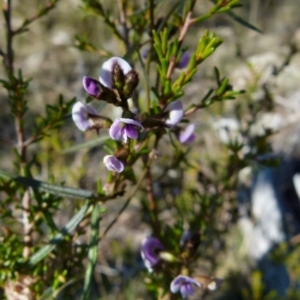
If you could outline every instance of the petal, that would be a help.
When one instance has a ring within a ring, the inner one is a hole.
[[[170,288],[171,292],[174,293],[178,292],[183,284],[194,284],[199,287],[201,287],[201,284],[199,282],[192,278],[187,276],[182,275],[178,275],[171,283]]]
[[[195,140],[195,136],[194,132],[195,128],[195,124],[189,124],[185,129],[184,131],[179,134],[179,139],[180,143],[189,143],[194,141]]]
[[[89,93],[91,96],[96,97],[100,92],[101,91],[99,86],[99,82],[96,80],[92,78],[85,76],[84,75],[83,82],[83,86],[87,93]]]
[[[109,134],[112,139],[116,140],[120,140],[122,137],[123,122],[118,118],[113,122],[109,130]]]
[[[99,80],[101,84],[108,88],[112,88],[112,69],[114,64],[116,63],[120,66],[123,71],[124,75],[125,75],[131,71],[132,69],[128,62],[127,63],[124,59],[117,57],[113,57],[108,60],[104,62],[100,70],[100,73]]]
[[[108,170],[113,171],[120,173],[124,170],[124,164],[114,156],[112,155],[108,155],[103,158],[103,162],[107,168]]]
[[[142,243],[141,250],[141,255],[143,259],[145,265],[148,269],[149,270],[150,269],[158,263],[160,259],[158,253],[160,250],[164,250],[164,248],[160,241],[158,239],[151,237],[145,237]]]
[[[130,124],[127,124],[124,129],[125,133],[129,138],[133,139],[137,139],[138,136],[138,132],[135,126]]]
[[[95,109],[88,105],[80,102],[76,102],[73,107],[72,110],[72,118],[75,124],[80,130],[85,131],[91,128],[92,126],[92,124],[89,119],[88,116],[89,113],[94,115],[98,115]]]
[[[143,46],[141,49],[141,56],[145,59],[148,57],[149,51],[150,50],[148,46]]]
[[[121,130],[121,135],[124,141],[124,143],[127,143],[127,136],[125,128],[124,124],[121,124],[124,126]]]
[[[164,123],[170,126],[173,126],[180,122],[184,115],[184,112],[182,102],[179,100],[175,101],[174,101],[168,104],[164,111],[169,111],[169,118]]]
[[[143,128],[143,127],[141,123],[133,119],[127,118],[119,118],[117,119],[126,124],[129,124],[137,126],[141,128],[142,130]]]
[[[193,288],[192,284],[188,283],[184,283],[181,287],[180,290],[182,297],[185,298],[188,296],[192,296],[195,292],[194,288]]]
[[[186,68],[188,66],[190,59],[190,55],[189,51],[185,51],[182,55],[179,61],[176,65],[177,68],[182,69]]]

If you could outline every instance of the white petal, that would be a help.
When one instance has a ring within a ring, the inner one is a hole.
[[[88,120],[88,113],[95,115],[98,115],[95,109],[92,107],[86,104],[80,102],[76,102],[78,103],[75,103],[72,109],[72,118],[75,124],[81,131],[85,131],[91,128],[92,123],[91,125],[89,118]]]
[[[124,75],[128,74],[132,69],[128,62],[127,63],[124,59],[117,57],[113,57],[108,60],[104,62],[101,68],[100,73],[99,80],[102,85],[108,88],[112,88],[112,70],[114,63],[118,63],[118,64],[121,68],[123,71]]]

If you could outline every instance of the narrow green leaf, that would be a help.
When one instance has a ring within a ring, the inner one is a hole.
[[[64,197],[79,198],[89,199],[94,197],[95,196],[91,191],[64,186],[52,184],[44,182],[30,178],[21,176],[4,170],[0,170],[0,177],[11,180],[20,184],[21,184],[32,187],[34,189],[46,192]]]
[[[95,266],[97,262],[98,244],[99,234],[100,209],[98,205],[95,205],[92,212],[91,221],[91,226],[90,245],[88,255],[88,261],[84,282],[83,293],[81,297],[81,300],[88,300],[90,296],[91,286],[94,272]]]
[[[78,225],[82,220],[84,217],[90,206],[90,203],[86,203],[70,220],[54,238],[50,240],[49,244],[44,247],[34,254],[29,258],[29,265],[33,266],[35,265],[45,258],[49,253],[53,251],[58,244],[62,241],[63,241],[65,236],[70,234]]]
[[[253,25],[243,19],[232,12],[230,11],[226,13],[234,20],[244,26],[250,29],[262,34],[263,32],[259,29]]]
[[[104,144],[104,142],[110,138],[109,136],[105,135],[87,142],[71,146],[72,147],[67,148],[62,151],[63,154],[69,153],[76,152],[83,149],[87,148],[91,148]]]

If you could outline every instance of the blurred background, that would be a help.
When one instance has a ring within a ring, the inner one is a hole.
[[[253,151],[253,141],[267,130],[273,131],[273,135],[268,135],[266,157],[258,157],[256,162],[240,171],[236,202],[236,216],[230,215],[230,230],[222,244],[215,245],[215,253],[220,252],[213,264],[215,277],[225,279],[219,290],[214,293],[202,295],[202,299],[234,300],[239,299],[299,299],[295,291],[300,290],[300,201],[300,121],[300,0],[254,0],[242,2],[244,7],[234,10],[236,14],[260,29],[261,33],[242,26],[226,14],[218,15],[193,27],[187,35],[185,43],[189,49],[194,50],[199,39],[207,29],[223,38],[223,43],[211,57],[200,66],[197,74],[182,99],[186,106],[199,100],[213,84],[214,66],[218,67],[221,73],[229,78],[234,88],[245,90],[245,94],[234,101],[212,106],[191,119],[197,124],[197,138],[190,155],[200,163],[205,177],[213,176],[205,167],[209,158],[221,163],[224,156],[224,145],[237,139],[244,142],[244,154]],[[97,78],[101,63],[112,55],[123,56],[126,50],[112,35],[101,19],[82,10],[82,2],[78,0],[60,0],[53,11],[31,25],[29,31],[17,37],[14,44],[16,69],[22,69],[24,78],[32,78],[27,98],[29,107],[25,120],[25,128],[29,135],[34,125],[34,119],[45,113],[45,104],[53,104],[60,93],[68,99],[74,97],[82,102],[87,98],[81,82],[84,75]],[[146,221],[140,213],[142,208],[139,199],[133,199],[130,206],[101,243],[95,277],[95,290],[100,291],[101,299],[148,299],[140,272],[146,273],[140,255],[140,244],[144,236],[151,233]],[[33,163],[34,177],[44,181],[52,179],[70,186],[95,190],[98,177],[104,180],[107,172],[102,165],[102,158],[105,153],[94,132],[78,132],[69,115],[63,127],[38,144],[29,147],[30,156],[35,157]],[[16,138],[14,122],[10,115],[6,92],[0,87],[1,114],[0,123],[0,169],[13,170],[12,151]],[[12,26],[16,28],[22,24],[24,18],[34,15],[38,7],[48,4],[46,0],[29,0],[25,2],[12,0],[13,8]],[[202,174],[191,171],[189,177],[182,181],[178,172],[169,172],[159,185],[164,184],[165,190],[177,186],[185,186],[189,180],[194,181],[197,189]],[[63,201],[55,219],[59,228],[69,220],[75,202]],[[107,212],[102,222],[102,229],[108,225],[123,204],[117,200],[107,204]],[[103,5],[115,18],[119,18],[117,0],[104,0]],[[159,217],[170,225],[174,220],[174,211],[167,205]],[[211,5],[210,1],[197,1],[195,14],[199,15],[207,10]],[[156,17],[162,17],[171,0],[164,0],[159,4]],[[91,41],[95,48],[84,52],[79,49],[83,40]],[[205,252],[196,267],[209,272],[212,268],[205,263]],[[276,159],[276,166],[261,166],[259,159]],[[89,141],[95,141],[92,146],[76,150],[74,146]],[[5,31],[0,29],[0,49],[5,47]],[[100,104],[98,108],[106,115],[117,114]],[[143,7],[144,1],[135,0],[136,10]],[[5,78],[4,67],[0,65],[0,78]],[[0,24],[4,25],[4,17],[0,15]],[[0,227],[9,226],[0,220]],[[56,299],[64,299],[62,295]]]

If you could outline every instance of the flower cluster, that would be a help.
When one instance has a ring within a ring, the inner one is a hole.
[[[92,98],[105,101],[123,109],[123,113],[121,117],[114,120],[99,115],[93,107],[87,104],[80,102],[75,103],[72,110],[72,117],[75,124],[81,131],[86,131],[95,129],[98,133],[100,129],[106,128],[109,129],[109,135],[113,140],[124,141],[124,148],[130,139],[138,139],[139,135],[139,131],[145,129],[137,116],[129,110],[128,100],[132,95],[139,82],[138,75],[124,59],[117,57],[113,57],[104,62],[100,70],[99,81],[85,75],[83,79],[83,86],[85,90]],[[162,114],[144,121],[147,126],[151,128],[160,125],[164,127],[172,129],[181,121],[184,116],[184,109],[181,101],[177,100],[169,103],[165,107]],[[115,172],[122,172],[125,167],[127,157],[118,155],[119,150],[113,155],[108,155],[104,157],[103,162],[108,169]],[[183,144],[192,142],[195,138],[194,132],[195,128],[195,124],[189,124],[186,128],[182,130],[178,127],[175,131],[178,141]],[[182,56],[183,61],[178,63],[183,67],[188,63],[189,57],[189,53],[185,52]]]
[[[141,256],[143,260],[145,266],[149,272],[157,271],[167,262],[172,263],[181,261],[171,253],[167,252],[161,242],[157,238],[151,237],[147,237],[142,241],[141,250]],[[180,292],[183,298],[194,295],[195,291],[195,287],[204,288],[211,290],[215,290],[220,283],[220,280],[212,277],[202,276],[198,276],[193,278],[182,274],[180,274],[173,279],[170,285],[170,292],[175,293]],[[199,234],[191,234],[189,231],[183,234],[180,242],[181,248],[181,260],[186,260],[190,259],[195,252],[199,244]]]

